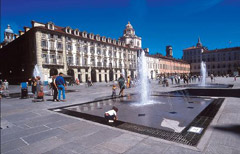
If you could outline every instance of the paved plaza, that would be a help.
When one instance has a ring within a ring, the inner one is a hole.
[[[70,90],[78,90],[75,92],[66,93],[67,102],[53,102],[48,100],[53,96],[46,96],[44,102],[32,102],[32,98],[25,99],[15,98],[2,98],[1,103],[1,154],[80,154],[91,154],[116,154],[120,153],[129,154],[198,154],[240,154],[240,93],[238,97],[226,97],[221,107],[196,147],[181,144],[124,130],[100,124],[74,117],[51,111],[48,109],[83,103],[106,97],[111,95],[111,83],[97,83],[92,87],[87,88],[84,84],[77,86],[70,86],[66,88]],[[151,89],[155,92],[167,92],[185,89],[184,87],[176,87],[176,85],[171,85],[168,87],[163,87],[156,82],[158,81],[151,81]],[[232,77],[226,78],[217,77],[214,83],[227,84],[233,84],[232,89],[240,89],[240,77],[234,82]],[[10,93],[20,92],[20,88],[16,86],[9,86]],[[125,94],[134,93],[139,90],[136,88],[126,89]],[[207,84],[211,80],[207,78]]]

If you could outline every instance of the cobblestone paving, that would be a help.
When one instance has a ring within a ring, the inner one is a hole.
[[[111,83],[97,83],[92,87],[86,88],[84,84],[79,86],[68,87],[68,89],[78,90],[78,92],[66,93],[67,102],[53,102],[47,100],[53,98],[50,96],[46,96],[46,101],[33,103],[31,98],[27,99],[11,98],[2,98],[1,103],[1,153],[6,154],[71,154],[84,153],[89,154],[93,153],[100,154],[116,154],[120,153],[131,154],[157,154],[161,153],[198,154],[202,153],[207,154],[240,154],[240,98],[234,97],[227,97],[214,119],[203,136],[197,147],[192,147],[163,140],[118,129],[69,116],[50,111],[47,109],[58,107],[82,103],[95,100],[95,99],[111,95]],[[152,81],[151,87],[154,91],[165,92],[178,90],[183,88],[177,88],[171,84],[170,87],[163,87],[157,84],[157,81]],[[240,89],[240,78],[235,81],[231,78],[216,78],[215,82],[223,84],[234,84],[233,89]],[[20,92],[19,86],[10,86],[10,93]],[[137,88],[126,89],[125,94],[137,92]],[[209,78],[206,82],[210,82]]]

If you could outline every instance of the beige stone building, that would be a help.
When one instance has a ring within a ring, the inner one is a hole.
[[[221,49],[209,50],[205,47],[204,47],[201,42],[199,38],[196,46],[190,47],[183,50],[183,59],[191,64],[191,73],[194,74],[200,74],[200,70],[201,70],[200,66],[201,62],[202,61],[206,62],[206,64],[208,75],[212,74],[217,75],[223,75],[230,74],[228,75],[240,74],[240,47],[234,47]]]
[[[182,60],[176,59],[172,57],[173,51],[172,53],[172,48],[171,46],[167,46],[166,49],[166,56],[164,56],[160,54],[151,55],[147,54],[146,56],[147,58],[148,72],[148,76],[153,79],[160,75],[164,75],[169,76],[179,74],[179,75],[184,74],[189,74],[190,72],[190,64],[187,62]]]

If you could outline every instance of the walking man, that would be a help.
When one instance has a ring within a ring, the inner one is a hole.
[[[58,100],[61,100],[61,93],[62,93],[63,99],[62,101],[66,102],[64,101],[66,101],[65,96],[65,91],[66,83],[63,77],[63,73],[60,72],[55,81],[58,88]]]
[[[57,99],[58,89],[58,88],[56,84],[56,75],[53,75],[52,80],[51,86],[53,90],[53,101],[60,101]]]
[[[122,74],[121,73],[119,80],[118,78],[118,82],[120,90],[119,95],[122,96],[123,96],[123,92],[125,88],[125,80]]]

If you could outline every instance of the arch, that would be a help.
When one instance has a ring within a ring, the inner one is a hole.
[[[55,68],[51,68],[49,72],[50,73],[50,77],[54,75],[57,75],[58,74],[58,70]]]
[[[113,81],[113,72],[112,68],[109,72],[109,80],[112,81]]]
[[[74,80],[74,73],[73,69],[69,69],[67,72],[67,75],[73,76],[72,77]]]
[[[92,82],[96,82],[96,71],[97,70],[93,69],[91,71],[91,80]]]
[[[131,74],[131,78],[134,79],[134,71],[132,69]]]

